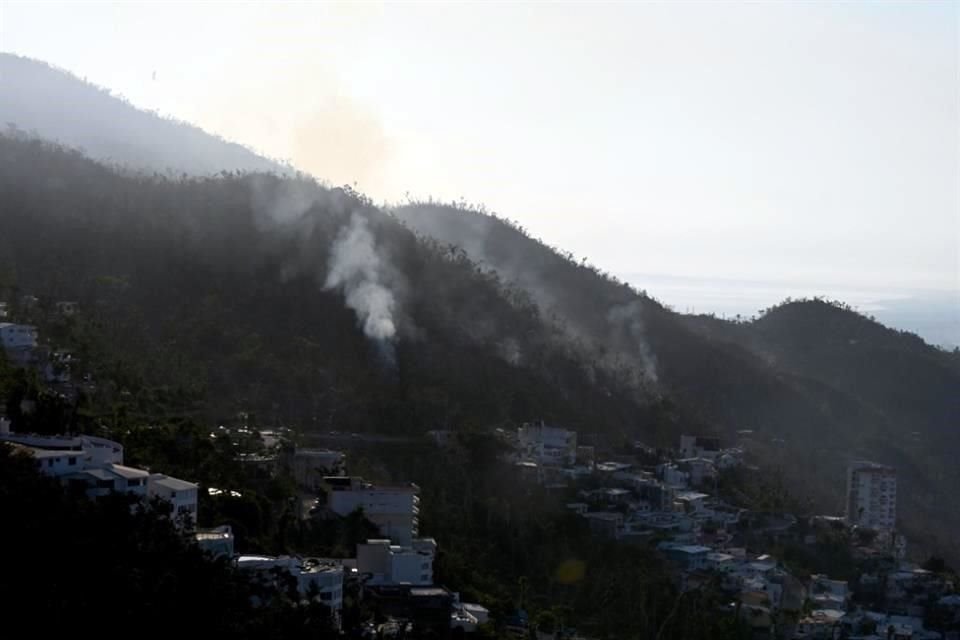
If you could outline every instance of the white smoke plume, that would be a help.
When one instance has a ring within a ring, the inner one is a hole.
[[[646,338],[644,325],[642,317],[643,307],[639,300],[625,304],[615,306],[607,313],[607,319],[613,331],[614,337],[618,338],[628,349],[635,348],[642,372],[648,381],[656,383],[658,379],[657,372],[656,360]],[[625,342],[622,338],[629,338]]]
[[[385,285],[386,276],[385,267],[377,251],[375,240],[364,216],[353,213],[349,225],[340,230],[333,245],[324,289],[342,289],[347,306],[354,310],[366,336],[380,343],[391,342],[397,332],[394,317],[396,302],[393,292]]]

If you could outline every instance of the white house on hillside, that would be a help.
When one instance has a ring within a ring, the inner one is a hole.
[[[147,491],[150,498],[159,497],[171,503],[173,507],[173,518],[179,526],[193,526],[197,519],[197,502],[198,484],[182,480],[161,474],[150,474],[148,481],[148,487]]]
[[[329,509],[341,516],[346,516],[361,508],[365,517],[379,528],[381,535],[388,537],[396,544],[410,545],[419,532],[419,487],[414,484],[387,486],[374,485],[358,477],[337,476],[324,478],[324,488],[327,494],[327,505]]]
[[[364,544],[357,544],[357,570],[361,578],[366,578],[366,583],[372,585],[394,585],[407,584],[415,586],[427,586],[433,584],[433,564],[436,553],[436,542],[432,538],[414,539],[410,546],[391,545],[389,540],[369,540]]]
[[[276,570],[286,571],[296,580],[298,591],[303,598],[315,592],[317,598],[331,609],[337,621],[342,608],[343,596],[344,568],[341,562],[314,558],[304,558],[288,556],[264,556],[242,555],[235,560],[237,567],[254,575],[262,582],[276,584]]]
[[[519,427],[517,432],[520,455],[533,460],[542,465],[570,466],[576,463],[577,455],[577,432],[549,426],[542,422],[526,423]]]
[[[101,437],[85,435],[73,436],[10,433],[8,428],[5,432],[0,432],[0,441],[19,444],[32,449],[69,451],[83,453],[92,464],[123,464],[123,447],[118,443]]]
[[[10,433],[8,421],[0,429],[0,441],[22,449],[33,457],[40,472],[57,478],[65,485],[82,488],[90,499],[118,492],[133,494],[141,498],[161,498],[171,502],[174,508],[174,518],[178,525],[197,522],[197,485],[161,474],[151,474],[147,471],[123,465],[123,447],[119,443],[100,437],[84,435],[74,436],[53,436]]]

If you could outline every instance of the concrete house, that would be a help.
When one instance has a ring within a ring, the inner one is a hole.
[[[419,488],[414,484],[390,486],[377,486],[358,477],[336,476],[324,478],[324,487],[327,497],[327,508],[344,517],[359,509],[363,511],[364,516],[378,527],[382,535],[401,545],[410,545],[419,532]]]

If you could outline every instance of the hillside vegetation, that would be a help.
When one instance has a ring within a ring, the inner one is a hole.
[[[23,293],[41,297],[40,309],[14,311],[27,319],[44,320],[57,300],[78,300],[83,311],[65,327],[43,325],[53,346],[60,335],[82,336],[76,355],[98,383],[96,402],[71,414],[74,420],[152,420],[158,402],[172,415],[214,420],[244,410],[262,424],[297,424],[309,429],[417,434],[433,428],[491,428],[541,418],[578,430],[586,440],[616,445],[638,438],[659,446],[675,446],[681,432],[715,432],[732,441],[737,431],[752,430],[750,447],[765,467],[782,471],[794,490],[812,498],[811,510],[840,511],[846,462],[859,456],[895,465],[900,473],[899,512],[908,537],[959,555],[960,503],[954,495],[960,483],[960,356],[928,346],[916,336],[888,329],[839,303],[811,300],[784,303],[756,318],[730,322],[707,316],[683,316],[590,265],[532,238],[514,223],[461,206],[417,202],[388,212],[349,189],[329,189],[304,176],[240,171],[282,171],[277,165],[190,126],[138,111],[109,93],[36,61],[0,54],[3,79],[0,115],[14,126],[0,140],[0,297],[16,302]],[[126,164],[121,168],[100,164],[74,151],[39,141],[29,133],[82,148],[93,157]]]
[[[960,506],[953,496],[960,479],[955,459],[960,453],[960,355],[930,346],[913,334],[889,329],[840,303],[821,300],[788,301],[752,319],[727,321],[708,316],[688,316],[675,313],[644,292],[638,292],[591,265],[533,238],[517,225],[480,209],[426,202],[403,205],[394,213],[414,231],[449,246],[460,247],[472,258],[530,294],[545,314],[603,359],[619,358],[646,372],[658,392],[673,399],[690,417],[733,440],[738,430],[752,430],[752,446],[769,467],[780,466],[795,489],[812,497],[816,508],[841,511],[845,466],[851,459],[864,457],[895,465],[900,472],[900,511],[904,529],[917,541],[959,549],[950,534],[960,523]]]
[[[586,362],[542,321],[539,310],[528,298],[470,262],[464,255],[422,240],[353,192],[326,189],[307,179],[284,180],[268,175],[233,175],[192,179],[120,175],[75,153],[40,141],[0,136],[0,268],[5,297],[15,301],[24,293],[41,297],[41,316],[58,300],[77,300],[83,312],[73,321],[89,341],[81,358],[96,376],[132,393],[130,411],[136,411],[136,393],[165,393],[175,411],[222,417],[244,409],[267,421],[295,422],[319,428],[411,434],[434,428],[510,424],[540,416],[590,431],[613,433],[656,421],[660,406]],[[360,265],[337,262],[338,248],[358,228],[365,228],[376,262]],[[383,338],[369,332],[378,312],[362,295],[375,284],[392,297],[388,312],[396,333]],[[333,272],[347,272],[344,284],[330,285]]]

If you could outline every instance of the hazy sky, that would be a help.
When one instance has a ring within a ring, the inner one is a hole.
[[[401,201],[405,195],[474,201],[520,222],[536,235],[613,271],[768,279],[841,285],[960,288],[960,83],[958,55],[960,4],[953,2],[574,4],[297,4],[1,2],[0,49],[45,60],[126,96],[135,104],[185,119],[339,184],[354,183],[377,200]]]

